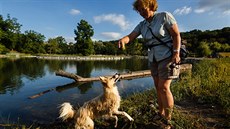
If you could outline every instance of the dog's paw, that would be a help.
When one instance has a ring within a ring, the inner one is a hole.
[[[130,116],[127,116],[126,119],[126,121],[130,121],[131,122],[135,120]]]
[[[129,121],[134,121],[134,119],[132,118],[130,118]]]

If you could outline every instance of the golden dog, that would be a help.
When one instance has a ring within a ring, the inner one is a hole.
[[[119,111],[120,103],[121,99],[116,85],[114,84],[120,79],[120,75],[116,74],[114,76],[110,77],[100,77],[100,79],[101,83],[102,81],[104,93],[99,96],[87,102],[81,107],[76,112],[73,108],[71,104],[66,102],[61,105],[60,114],[59,119],[60,117],[63,121],[73,117],[75,121],[75,129],[92,129],[94,128],[94,124],[93,120],[96,118],[101,118],[99,117],[106,118],[111,118],[115,119],[115,127],[117,127],[118,118],[117,115],[121,115],[126,117],[129,121],[133,121],[133,118],[125,112],[123,111]]]

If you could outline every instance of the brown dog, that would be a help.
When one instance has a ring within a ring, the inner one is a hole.
[[[100,81],[102,82],[104,91],[101,95],[87,102],[81,107],[80,107],[78,111],[75,111],[70,103],[64,103],[61,105],[60,114],[59,118],[62,118],[62,120],[65,120],[69,118],[73,118],[76,120],[75,125],[75,129],[92,129],[94,128],[94,124],[93,120],[96,118],[104,117],[105,118],[111,118],[115,119],[115,127],[117,127],[118,118],[117,115],[121,115],[126,117],[129,121],[133,121],[133,118],[126,113],[127,112],[120,111],[118,110],[120,106],[120,103],[121,99],[116,85],[114,84],[120,79],[120,75],[116,74],[114,76],[110,77],[100,77]]]

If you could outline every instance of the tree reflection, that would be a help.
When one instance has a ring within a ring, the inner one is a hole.
[[[79,90],[81,94],[85,94],[88,90],[89,89],[91,88],[92,84],[93,83],[86,83],[82,82],[84,83],[80,83],[72,82],[74,83],[65,84],[67,85],[57,86],[56,89],[57,92],[62,92],[68,89],[71,89],[77,87]]]
[[[26,59],[28,58],[14,59],[3,58],[5,59],[0,59],[0,71],[1,75],[0,80],[0,94],[4,94],[8,91],[11,93],[9,94],[13,94],[24,85],[22,81],[22,78],[25,77],[30,80],[34,80],[43,76],[44,74],[44,62],[40,61],[39,62],[36,58]]]
[[[56,71],[60,69],[65,70],[69,67],[76,67],[76,74],[81,76],[84,77],[91,77],[93,70],[96,71],[103,71],[103,69],[110,69],[114,71],[114,70],[121,73],[123,72],[130,71],[144,70],[148,69],[148,63],[146,59],[132,58],[133,59],[121,60],[99,61],[91,61],[57,60],[48,60],[33,58],[25,58],[15,59],[1,58],[0,61],[0,94],[4,94],[8,91],[12,94],[18,90],[24,85],[22,79],[25,78],[31,80],[31,81],[36,80],[45,76],[47,72],[54,74],[55,72]],[[92,83],[86,83],[79,86],[78,87],[80,91],[84,94],[89,89],[92,87]],[[102,76],[108,73],[99,73],[103,75],[100,76]]]

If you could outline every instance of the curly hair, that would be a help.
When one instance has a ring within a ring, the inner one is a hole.
[[[158,5],[157,0],[135,0],[135,2],[133,4],[133,9],[138,12],[139,12],[138,8],[142,7],[143,8],[147,8],[153,11],[157,11]]]

